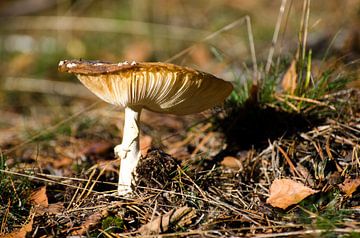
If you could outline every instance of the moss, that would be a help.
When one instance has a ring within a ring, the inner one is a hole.
[[[102,220],[101,225],[102,229],[105,231],[109,231],[111,230],[113,232],[122,232],[124,229],[124,220],[120,217],[113,216],[109,216]]]

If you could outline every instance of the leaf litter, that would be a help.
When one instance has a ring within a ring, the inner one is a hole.
[[[291,232],[301,229],[310,229],[313,222],[304,222],[308,219],[313,220],[329,209],[351,210],[353,214],[346,223],[337,225],[345,230],[356,225],[360,215],[358,208],[360,204],[358,188],[359,168],[360,119],[358,111],[352,111],[353,117],[335,121],[329,120],[292,135],[269,140],[267,146],[234,152],[230,151],[226,157],[219,146],[227,140],[222,134],[214,131],[207,133],[211,129],[200,124],[189,131],[187,135],[171,143],[182,146],[181,140],[186,140],[189,145],[186,157],[182,160],[169,156],[161,150],[150,149],[138,169],[139,179],[133,195],[123,198],[112,195],[116,189],[118,163],[112,159],[112,151],[107,149],[109,141],[92,144],[87,143],[77,149],[80,153],[67,153],[67,150],[75,150],[69,142],[62,147],[62,153],[53,155],[59,160],[65,152],[82,169],[75,175],[64,177],[60,175],[70,168],[54,166],[59,176],[52,175],[51,170],[46,171],[34,170],[30,181],[42,184],[29,198],[37,209],[28,212],[35,218],[26,223],[20,231],[39,236],[52,234],[56,236],[77,235],[104,234],[109,237],[151,234],[173,233],[185,236],[200,234],[207,236],[243,236]],[[109,217],[121,220],[121,226],[103,227],[102,221]],[[171,150],[175,147],[168,144],[166,148]],[[332,208],[333,201],[341,201]],[[43,150],[38,154],[38,158],[42,158]],[[112,169],[106,169],[106,164],[110,164]],[[276,187],[280,188],[280,193],[276,193]],[[24,221],[29,220],[28,216],[24,216]],[[217,157],[221,158],[217,163]]]
[[[9,172],[18,172],[22,175],[29,176],[29,181],[38,187],[29,197],[33,207],[16,222],[24,226],[7,231],[7,234],[30,233],[35,236],[104,235],[109,237],[166,234],[177,234],[181,236],[245,236],[271,234],[286,234],[303,229],[310,230],[314,229],[314,235],[323,232],[313,228],[314,222],[332,211],[337,211],[341,214],[349,210],[353,215],[346,217],[346,223],[340,222],[336,224],[339,233],[358,229],[360,198],[358,186],[359,171],[360,115],[355,102],[359,102],[359,94],[349,91],[354,99],[348,102],[348,106],[343,108],[344,114],[351,116],[334,120],[328,119],[286,136],[274,136],[265,141],[259,141],[256,147],[250,147],[241,141],[229,141],[240,137],[228,137],[221,132],[212,130],[208,123],[192,126],[191,130],[179,129],[179,125],[189,125],[193,118],[177,120],[174,116],[168,126],[161,127],[165,135],[174,133],[173,124],[180,133],[168,140],[159,139],[155,134],[149,135],[143,131],[144,145],[149,146],[155,144],[163,150],[150,149],[138,170],[139,179],[133,195],[125,198],[114,196],[118,173],[118,161],[113,159],[112,146],[116,144],[117,138],[108,132],[109,128],[96,128],[96,133],[102,135],[101,140],[79,137],[75,129],[73,136],[61,136],[38,142],[38,153],[33,147],[19,148],[12,153],[7,155],[8,167],[1,172],[1,176],[10,176]],[[268,202],[272,200],[274,184],[284,178],[292,179],[287,188],[280,186],[284,192],[276,197],[282,208]],[[10,161],[27,154],[28,159],[16,164]],[[167,151],[181,151],[181,156],[168,156]],[[105,226],[103,220],[113,218],[112,226]],[[6,208],[2,210],[1,215],[4,221]],[[297,187],[300,192],[288,193]],[[234,148],[229,145],[236,143],[241,146]],[[181,210],[190,211],[183,216]],[[162,120],[151,115],[152,120]],[[12,175],[13,180],[22,178]],[[99,118],[104,114],[99,111]],[[224,144],[228,145],[224,150]]]

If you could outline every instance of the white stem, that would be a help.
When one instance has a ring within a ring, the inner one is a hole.
[[[136,167],[141,156],[139,148],[139,133],[140,135],[139,126],[139,121],[141,112],[141,108],[135,108],[125,107],[125,119],[123,131],[123,136],[122,143],[114,148],[115,156],[121,159],[118,186],[118,195],[124,195],[132,191],[131,185],[134,180],[135,172]]]

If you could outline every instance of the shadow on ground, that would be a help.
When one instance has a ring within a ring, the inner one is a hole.
[[[216,123],[217,128],[224,133],[227,144],[227,149],[221,154],[234,154],[239,151],[247,150],[253,148],[264,148],[268,146],[268,142],[283,137],[288,137],[297,134],[302,131],[304,131],[319,123],[320,119],[313,118],[297,113],[290,113],[285,111],[281,111],[274,108],[266,107],[262,107],[258,105],[249,103],[245,103],[245,105],[241,107],[234,105],[228,105],[226,111],[222,116],[217,118]]]

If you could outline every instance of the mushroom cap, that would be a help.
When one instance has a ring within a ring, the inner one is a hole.
[[[59,70],[63,72],[74,73],[83,84],[91,91],[99,97],[110,104],[119,105],[126,107],[142,107],[155,112],[168,113],[180,115],[190,114],[200,112],[223,102],[231,92],[233,88],[232,84],[216,77],[210,74],[195,70],[187,67],[183,67],[172,64],[157,62],[132,62],[112,63],[97,61],[71,60],[66,60],[59,63]]]

